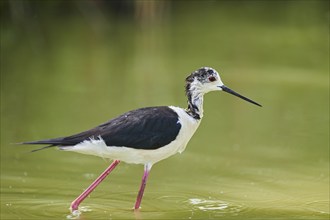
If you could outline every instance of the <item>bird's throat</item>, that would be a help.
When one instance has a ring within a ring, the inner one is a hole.
[[[203,94],[201,93],[196,92],[192,91],[193,92],[189,92],[188,97],[188,107],[186,110],[189,115],[195,119],[200,120],[203,116]]]

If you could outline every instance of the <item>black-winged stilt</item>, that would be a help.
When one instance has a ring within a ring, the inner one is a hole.
[[[70,136],[44,140],[28,142],[22,144],[42,144],[49,145],[34,151],[57,146],[62,150],[73,151],[85,154],[93,155],[114,160],[110,166],[79,196],[72,202],[70,207],[72,212],[78,209],[79,204],[90,194],[121,161],[128,163],[139,164],[144,164],[144,173],[134,208],[139,209],[150,170],[154,164],[173,155],[184,151],[187,144],[195,132],[199,125],[203,116],[203,95],[212,91],[223,91],[236,96],[256,105],[261,106],[261,105],[235,92],[224,85],[218,73],[214,69],[207,67],[203,67],[190,74],[186,79],[185,91],[188,99],[188,105],[187,109],[171,106],[150,107],[137,109],[123,114],[111,120],[92,129]]]

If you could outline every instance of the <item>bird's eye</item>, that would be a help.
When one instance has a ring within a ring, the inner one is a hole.
[[[210,82],[212,82],[216,81],[216,78],[213,76],[211,76],[208,78]]]

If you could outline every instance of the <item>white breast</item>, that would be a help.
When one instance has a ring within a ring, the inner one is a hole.
[[[101,138],[88,140],[74,146],[62,148],[62,150],[66,150],[71,151],[92,155],[98,156],[103,158],[107,158],[119,160],[123,161],[127,163],[144,164],[149,163],[153,164],[159,161],[167,158],[177,153],[177,152],[181,153],[185,150],[186,146],[193,135],[197,129],[199,125],[201,120],[197,120],[188,115],[184,109],[178,107],[170,106],[178,115],[179,119],[177,123],[181,123],[181,128],[175,140],[167,145],[157,149],[153,150],[148,150],[136,149],[125,147],[116,147],[106,146],[105,142]]]
[[[183,109],[178,107],[170,106],[179,116],[179,122],[181,125],[182,126],[178,135],[176,139],[177,143],[177,144],[179,147],[175,153],[177,152],[181,153],[185,150],[186,146],[193,135],[197,129],[199,125],[201,120],[197,120],[187,114],[187,112]]]

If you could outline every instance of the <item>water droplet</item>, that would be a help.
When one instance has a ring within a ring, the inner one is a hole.
[[[72,211],[73,212],[69,215],[67,215],[67,219],[79,219],[81,212],[79,210],[76,210]]]

